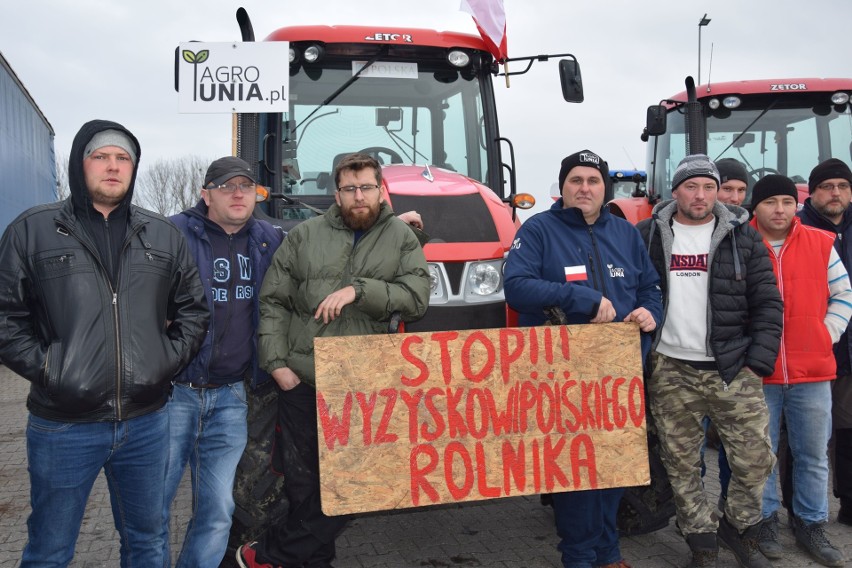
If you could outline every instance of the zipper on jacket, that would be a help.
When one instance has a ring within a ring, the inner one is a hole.
[[[591,278],[593,288],[600,291],[600,287],[598,286],[597,277],[597,273],[594,261],[591,253],[588,253],[588,259],[589,267]]]
[[[229,271],[228,294],[229,295],[226,308],[226,317],[221,328],[224,334],[229,328],[230,322],[233,314],[235,294],[235,270],[241,270],[236,258],[233,234],[227,234],[229,263],[231,267]],[[220,346],[214,334],[210,361],[218,357]],[[207,378],[209,381],[209,374]]]
[[[115,342],[117,371],[116,380],[116,410],[119,421],[121,417],[121,375],[122,363],[121,348],[119,336],[119,318],[117,302],[117,292],[113,291],[112,297],[113,317],[115,329]]]
[[[784,294],[783,274],[781,258],[787,246],[790,235],[788,234],[787,238],[778,253],[776,254],[773,246],[771,251],[775,256],[776,263],[778,270],[777,281],[780,294],[783,302]],[[786,360],[786,353],[785,342],[786,329],[782,318],[782,331],[780,345],[779,355],[781,359],[781,366],[784,386],[788,385],[789,381]]]
[[[605,298],[608,296],[605,280],[605,275],[603,270],[604,266],[601,260],[599,250],[597,246],[596,239],[591,225],[588,225],[588,229],[594,253],[597,260],[597,264],[600,274],[600,290]],[[593,274],[597,274],[599,272],[594,270],[594,265],[591,252],[589,255],[589,259]]]
[[[121,387],[122,365],[120,326],[118,308],[118,298],[117,289],[120,288],[119,284],[121,269],[116,275],[115,288],[97,251],[68,225],[64,224],[60,219],[56,221],[85,248],[89,251],[95,263],[99,268],[111,295],[115,344],[116,375],[115,380],[116,387],[115,404],[117,420],[122,420]],[[119,257],[122,257],[130,242],[143,228],[144,222],[134,227],[130,226],[130,231],[122,246]]]

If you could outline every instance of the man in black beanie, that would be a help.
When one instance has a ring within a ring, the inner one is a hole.
[[[727,158],[716,161],[716,166],[719,172],[721,184],[717,196],[718,201],[727,204],[742,206],[747,194],[750,177],[744,165],[735,159],[731,158]]]
[[[778,452],[781,417],[786,421],[789,446],[793,459],[793,476],[792,523],[796,541],[820,563],[827,566],[843,566],[842,553],[831,544],[825,532],[828,510],[827,492],[829,469],[827,450],[831,429],[831,384],[836,374],[836,364],[832,349],[846,329],[852,316],[852,293],[847,272],[834,249],[835,234],[804,225],[796,216],[798,191],[794,182],[785,176],[775,174],[764,177],[753,188],[754,218],[751,223],[762,235],[778,279],[778,287],[784,301],[784,330],[781,348],[773,373],[763,379],[763,389],[770,417],[769,425],[773,451]],[[769,559],[783,558],[783,552],[778,533],[778,512],[780,505],[775,467],[765,486],[763,496],[763,519],[758,540],[760,549]]]
[[[809,177],[809,192],[812,196],[817,188],[831,191],[831,184],[846,183],[847,187],[852,183],[852,174],[848,165],[836,158],[831,158],[819,164],[813,169]]]
[[[832,158],[817,165],[810,174],[809,183],[810,196],[799,213],[802,223],[829,231],[837,235],[834,246],[848,271],[852,266],[852,210],[849,206],[852,201],[852,172],[847,164],[840,160]],[[834,494],[841,500],[837,521],[852,526],[852,335],[848,328],[834,349],[837,366],[837,376],[832,388],[832,421],[834,432]]]
[[[545,308],[560,306],[569,324],[592,324],[616,321],[635,321],[643,333],[641,341],[643,356],[650,352],[651,334],[661,320],[662,308],[658,277],[636,229],[627,221],[610,213],[604,202],[609,173],[607,163],[593,151],[585,150],[570,155],[562,161],[558,176],[561,196],[550,209],[527,220],[520,229],[505,264],[505,298],[518,313],[520,326],[536,326],[545,324]],[[552,493],[552,501],[563,566],[626,566],[620,551],[616,518],[624,488],[601,489]]]

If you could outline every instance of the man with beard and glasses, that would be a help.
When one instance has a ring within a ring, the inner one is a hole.
[[[342,159],[333,172],[337,190],[334,203],[324,215],[305,221],[291,230],[274,256],[260,291],[259,353],[261,366],[269,372],[278,387],[278,423],[273,462],[282,469],[289,506],[286,522],[268,528],[258,541],[241,546],[235,557],[242,568],[273,566],[327,568],[335,556],[335,538],[347,522],[347,516],[328,517],[321,511],[313,339],[317,337],[364,335],[386,333],[391,316],[397,311],[405,322],[421,318],[427,309],[429,296],[429,273],[421,245],[406,223],[395,217],[381,194],[381,169],[376,159],[364,154],[353,154]]]
[[[652,374],[647,386],[650,409],[658,430],[662,456],[675,496],[678,523],[692,553],[691,567],[717,566],[718,539],[734,553],[741,567],[771,567],[758,548],[763,488],[775,462],[769,435],[769,414],[763,392],[762,377],[772,375],[779,349],[782,327],[782,304],[768,252],[759,233],[748,225],[747,210],[717,202],[720,173],[706,155],[685,156],[673,174],[673,199],[656,204],[651,217],[638,225],[661,281],[665,311],[652,346]],[[700,478],[700,449],[704,437],[703,420],[706,415],[713,421],[727,452],[732,474],[722,517],[718,520]]]
[[[802,224],[826,230],[836,234],[834,246],[848,272],[852,267],[852,210],[849,206],[852,201],[852,172],[847,164],[837,158],[829,158],[812,169],[808,183],[810,195],[799,214]],[[834,495],[840,499],[840,507],[837,519],[839,523],[852,526],[852,334],[848,329],[836,344],[834,350],[837,366],[837,377],[832,386],[832,408],[834,475]],[[785,501],[790,501],[785,493]]]

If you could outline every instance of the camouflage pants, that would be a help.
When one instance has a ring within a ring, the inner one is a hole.
[[[678,523],[684,535],[717,531],[718,522],[713,513],[715,508],[708,500],[700,474],[700,449],[704,436],[702,421],[705,415],[710,417],[724,445],[732,472],[724,514],[733,526],[741,531],[761,521],[763,488],[775,462],[768,430],[769,416],[763,393],[762,379],[746,368],[742,369],[726,390],[718,372],[701,370],[661,354],[653,353],[653,371],[648,387],[650,409],[656,422],[661,448],[661,456],[670,479],[676,502]]]

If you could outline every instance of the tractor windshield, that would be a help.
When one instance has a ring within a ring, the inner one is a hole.
[[[852,116],[849,105],[815,104],[817,94],[820,101],[825,99],[824,93],[811,94],[806,98],[801,96],[769,100],[767,96],[744,97],[740,107],[732,109],[720,108],[713,110],[703,103],[707,134],[707,152],[711,159],[733,158],[741,162],[751,174],[753,183],[768,174],[779,173],[788,176],[797,183],[806,183],[811,169],[820,162],[833,156],[852,163]],[[678,164],[686,154],[685,116],[682,107],[669,111],[667,119],[667,132],[649,143],[648,149],[653,167],[652,191],[666,199],[671,196],[671,178]]]
[[[454,171],[487,184],[487,161],[485,123],[480,79],[470,67],[462,71],[451,68],[445,59],[416,62],[379,57],[373,65],[361,71],[371,57],[360,58],[330,57],[320,65],[291,67],[290,113],[282,115],[283,162],[284,167],[283,191],[307,201],[313,196],[333,195],[334,189],[333,170],[338,160],[349,152],[362,151],[372,154],[383,164],[408,164],[429,165]]]

